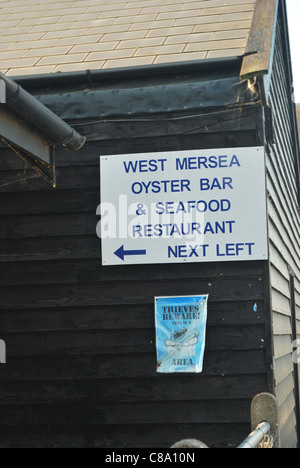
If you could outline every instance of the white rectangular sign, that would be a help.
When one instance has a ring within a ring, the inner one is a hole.
[[[248,148],[218,149],[108,156],[100,157],[101,177],[101,221],[102,259],[103,265],[156,264],[169,263],[238,261],[247,260],[264,260],[268,259],[265,156],[263,147],[252,147]]]

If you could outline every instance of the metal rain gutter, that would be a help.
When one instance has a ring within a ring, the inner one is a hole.
[[[78,151],[85,143],[87,139],[79,134],[60,118],[17,84],[6,76],[0,73],[0,79],[5,83],[6,91],[6,103],[7,107],[45,134],[56,144],[60,144],[67,150],[71,150]]]
[[[81,85],[87,85],[92,88],[103,84],[104,81],[110,82],[113,80],[123,80],[143,78],[147,79],[159,76],[200,73],[206,72],[227,71],[233,68],[238,70],[239,75],[243,57],[231,57],[219,59],[209,59],[194,61],[189,61],[161,64],[148,65],[133,67],[127,67],[110,69],[92,70],[69,72],[41,75],[19,76],[13,79],[27,89],[32,89],[46,87],[67,86],[71,83],[73,87]]]

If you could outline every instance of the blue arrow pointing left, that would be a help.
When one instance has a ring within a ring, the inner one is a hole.
[[[146,250],[125,250],[123,244],[114,254],[123,261],[125,260],[125,256],[138,256],[145,255],[147,254]]]

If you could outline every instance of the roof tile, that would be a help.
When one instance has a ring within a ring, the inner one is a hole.
[[[64,71],[136,66],[148,64],[174,62],[189,60],[201,60],[216,57],[227,57],[244,54],[255,7],[257,0],[61,0],[60,2],[47,0],[8,0],[0,3],[0,47],[1,71],[11,76],[24,74],[53,73]]]

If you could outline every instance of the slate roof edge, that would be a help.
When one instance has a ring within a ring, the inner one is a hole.
[[[242,79],[247,79],[253,77],[257,77],[267,75],[270,71],[272,64],[275,42],[277,20],[278,16],[279,5],[280,1],[282,7],[286,8],[285,0],[258,0],[256,4],[251,28],[245,53],[243,60],[240,74]]]

